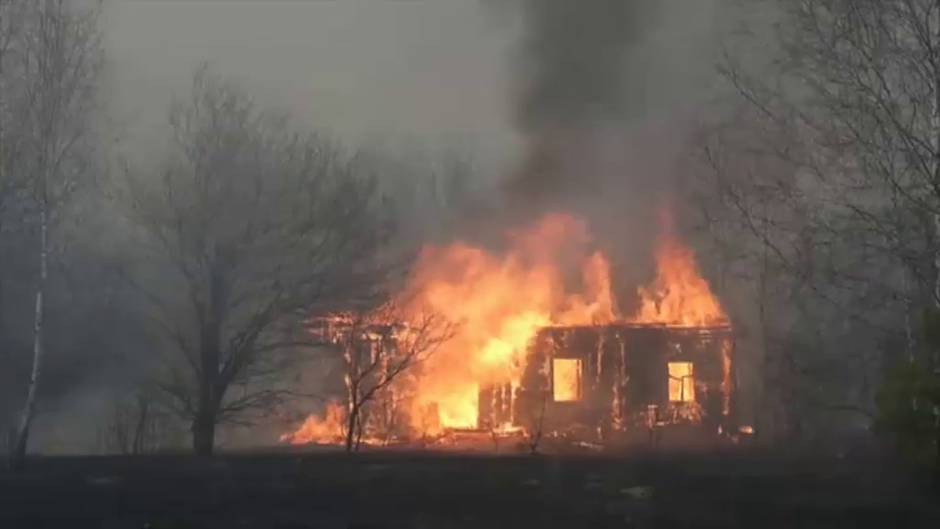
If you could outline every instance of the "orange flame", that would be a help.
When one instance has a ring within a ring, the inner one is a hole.
[[[478,389],[482,385],[510,381],[516,385],[522,372],[526,348],[540,327],[555,324],[587,324],[613,322],[615,309],[610,290],[609,265],[603,254],[588,252],[590,238],[585,223],[568,215],[548,215],[530,230],[514,231],[509,234],[510,249],[503,257],[459,242],[444,248],[428,247],[419,260],[409,287],[426,306],[461,325],[458,334],[428,361],[417,384],[415,404],[420,409],[436,403],[443,428],[471,428],[476,426]],[[566,271],[581,270],[580,291],[571,292],[566,286]]]
[[[698,272],[693,253],[670,236],[661,239],[656,254],[657,275],[652,285],[638,288],[638,293],[641,299],[641,306],[633,321],[641,323],[656,323],[681,326],[707,326],[727,323],[727,318],[718,301],[711,291],[709,284]]]
[[[553,372],[553,400],[560,402],[578,401],[581,397],[581,378],[582,368],[580,359],[558,358],[554,360],[552,368]]]
[[[317,415],[312,414],[308,416],[300,427],[293,432],[280,435],[280,441],[292,444],[341,444],[345,438],[346,408],[341,404],[334,401],[327,404],[324,418],[320,419]]]

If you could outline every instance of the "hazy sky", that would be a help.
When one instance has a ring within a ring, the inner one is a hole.
[[[509,107],[511,94],[510,60],[517,33],[514,23],[504,19],[511,11],[489,9],[474,0],[110,0],[105,9],[105,30],[111,69],[112,111],[133,141],[147,140],[164,118],[172,94],[185,95],[188,79],[201,61],[209,61],[216,71],[237,78],[262,100],[288,108],[299,118],[329,129],[354,143],[378,139],[413,140],[431,147],[461,142],[500,158],[511,154],[515,140]]]

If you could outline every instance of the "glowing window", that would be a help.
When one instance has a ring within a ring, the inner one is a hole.
[[[581,396],[581,359],[559,358],[554,358],[553,363],[553,399],[557,402],[567,402],[580,400]]]
[[[668,368],[669,382],[668,380],[669,400],[672,402],[694,402],[695,398],[693,363],[689,362],[668,362]]]

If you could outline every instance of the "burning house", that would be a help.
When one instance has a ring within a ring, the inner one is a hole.
[[[404,440],[441,438],[452,432],[482,432],[561,437],[588,443],[616,444],[656,438],[668,429],[712,438],[735,429],[734,341],[730,324],[707,282],[699,274],[691,251],[666,234],[656,250],[656,279],[637,290],[638,305],[633,315],[624,315],[617,309],[607,257],[593,247],[585,223],[566,215],[552,215],[528,229],[510,233],[508,249],[501,254],[461,243],[426,249],[415,266],[403,299],[459,324],[457,332],[435,352],[389,388],[395,402],[381,404],[384,416],[395,415],[396,432],[369,432],[373,438]],[[341,424],[342,405],[336,404],[321,419],[314,416],[286,439],[293,443],[323,442],[343,436],[330,430]],[[341,320],[328,319],[329,324],[317,332],[344,333],[344,328],[332,328]]]

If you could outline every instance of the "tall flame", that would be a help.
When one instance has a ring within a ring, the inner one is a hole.
[[[637,290],[641,300],[641,306],[634,320],[641,323],[657,323],[684,326],[707,326],[725,323],[727,318],[717,299],[713,294],[707,281],[699,274],[692,251],[670,236],[662,238],[658,245],[656,256],[657,276],[651,285],[641,287]]]
[[[438,408],[441,427],[476,427],[478,389],[482,385],[510,380],[515,384],[521,375],[526,347],[539,328],[553,324],[578,324],[605,323],[615,320],[614,307],[610,291],[609,264],[601,253],[587,251],[590,239],[584,222],[567,215],[549,215],[529,230],[510,232],[510,249],[502,256],[463,243],[427,248],[419,259],[409,287],[423,304],[460,325],[459,333],[427,362],[417,383],[415,405],[422,409],[432,405]],[[566,266],[581,270],[580,288],[573,292],[566,288]]]

